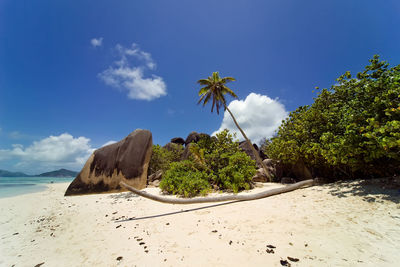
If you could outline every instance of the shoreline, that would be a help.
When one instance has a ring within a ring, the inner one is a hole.
[[[23,195],[40,192],[44,191],[48,189],[48,185],[52,184],[63,183],[70,183],[75,177],[48,177],[30,176],[28,177],[0,177],[0,199]]]
[[[378,191],[361,191],[357,181],[305,188],[284,194],[253,201],[204,204],[175,205],[159,203],[136,196],[129,192],[65,197],[63,195],[69,183],[47,184],[48,188],[44,191],[0,199],[1,216],[0,221],[0,266],[34,266],[43,262],[43,266],[209,266],[281,266],[280,260],[288,260],[292,266],[392,266],[400,261],[400,196],[382,194]],[[264,188],[255,188],[250,192],[263,191],[272,185],[264,184]],[[146,192],[159,193],[159,188],[146,188]],[[287,257],[300,260],[297,262],[289,261]],[[276,248],[267,248],[268,244]]]

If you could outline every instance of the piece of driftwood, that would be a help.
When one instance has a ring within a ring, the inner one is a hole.
[[[246,201],[259,199],[269,197],[275,195],[284,193],[292,191],[303,187],[312,186],[315,180],[310,179],[293,184],[282,187],[269,190],[262,192],[249,195],[231,195],[212,197],[201,197],[184,199],[180,198],[172,198],[164,197],[147,193],[148,192],[141,191],[130,186],[123,182],[120,182],[120,185],[138,195],[155,201],[172,204],[183,204],[206,203],[212,202],[235,201]]]

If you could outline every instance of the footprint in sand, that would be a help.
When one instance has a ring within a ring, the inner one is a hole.
[[[139,238],[135,237],[136,239],[136,240],[141,247],[142,245],[145,253],[147,253],[150,251],[146,248],[149,248],[144,244],[146,244],[143,240],[142,242],[143,238]]]

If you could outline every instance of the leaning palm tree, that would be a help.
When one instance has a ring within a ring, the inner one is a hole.
[[[226,86],[226,83],[236,80],[232,77],[225,77],[221,78],[218,72],[213,72],[212,76],[211,76],[206,79],[201,79],[197,81],[202,87],[199,92],[200,99],[198,102],[199,105],[202,101],[204,107],[211,99],[212,101],[211,113],[216,107],[217,114],[219,114],[219,110],[222,106],[229,113],[233,120],[235,124],[252,150],[255,157],[257,161],[262,167],[264,169],[265,173],[271,182],[272,178],[267,168],[260,157],[258,153],[242,129],[239,125],[234,116],[226,104],[225,94],[228,94],[235,98],[238,98],[236,94],[232,90]]]

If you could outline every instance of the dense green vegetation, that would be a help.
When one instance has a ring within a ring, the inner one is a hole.
[[[163,178],[160,183],[160,188],[165,192],[171,194],[175,194],[180,195],[186,197],[190,197],[198,195],[198,194],[203,195],[207,194],[210,190],[211,186],[209,182],[209,173],[204,171],[199,170],[198,166],[193,162],[189,160],[185,160],[180,162],[175,162],[170,165],[170,169],[166,172]]]
[[[183,153],[183,147],[180,145],[171,143],[170,145],[169,143],[169,149],[162,147],[159,145],[153,145],[152,151],[152,155],[150,160],[149,169],[148,173],[151,174],[155,173],[156,171],[161,170],[164,174],[170,167],[171,163],[176,162],[180,160]]]
[[[320,90],[312,105],[300,107],[290,114],[280,127],[276,136],[267,142],[263,147],[265,152],[269,157],[281,160],[285,163],[293,163],[301,159],[311,169],[314,175],[337,178],[347,178],[360,176],[367,177],[380,177],[398,174],[400,169],[400,65],[390,68],[387,62],[380,60],[378,56],[374,56],[370,61],[370,65],[366,66],[364,71],[359,73],[353,78],[349,71],[339,77],[336,84],[329,89]]]
[[[233,140],[233,136],[226,129],[220,133],[216,135],[216,138],[205,136],[201,138],[199,142],[190,144],[191,155],[188,160],[172,163],[161,181],[160,187],[164,192],[189,197],[201,194],[205,194],[213,188],[235,192],[245,189],[250,189],[250,183],[252,178],[256,171],[255,167],[255,163],[247,154],[240,150],[238,143]]]

